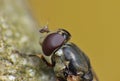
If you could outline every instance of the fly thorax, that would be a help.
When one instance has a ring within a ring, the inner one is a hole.
[[[56,51],[52,58],[54,58],[55,63],[54,70],[56,75],[61,76],[61,74],[64,74],[62,73],[63,71],[66,67],[64,60],[65,61],[64,53],[63,55],[62,49],[60,49]]]

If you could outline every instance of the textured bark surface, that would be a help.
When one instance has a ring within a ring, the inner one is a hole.
[[[32,56],[28,56],[32,54],[32,55],[42,52],[40,51],[39,40],[39,36],[40,36],[38,31],[36,27],[35,29],[36,24],[34,20],[30,14],[27,8],[24,0],[0,0],[0,81],[54,81],[54,75],[52,69],[47,67],[38,57]]]

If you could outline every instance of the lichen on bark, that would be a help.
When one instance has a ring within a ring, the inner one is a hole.
[[[47,67],[38,57],[34,56],[30,56],[30,55],[34,55],[41,52],[39,44],[39,34],[37,28],[35,27],[37,23],[36,22],[32,17],[29,12],[26,5],[24,0],[0,0],[0,81],[53,81],[55,80],[52,68]]]

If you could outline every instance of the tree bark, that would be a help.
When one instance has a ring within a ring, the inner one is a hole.
[[[45,65],[38,57],[34,56],[34,55],[41,52],[39,44],[39,31],[37,28],[37,24],[36,22],[31,15],[25,3],[25,0],[0,0],[0,81],[55,81],[53,70]],[[33,56],[31,56],[32,54]]]

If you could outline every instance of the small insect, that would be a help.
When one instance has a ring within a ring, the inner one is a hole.
[[[48,66],[53,67],[55,74],[57,78],[57,81],[98,81],[98,80],[92,68],[88,57],[73,43],[69,42],[69,41],[71,37],[71,35],[67,30],[63,29],[58,29],[58,30],[53,32],[49,31],[48,27],[45,27],[40,30],[40,33],[46,33],[44,37],[41,38],[40,44],[42,48],[43,55],[38,55]]]

